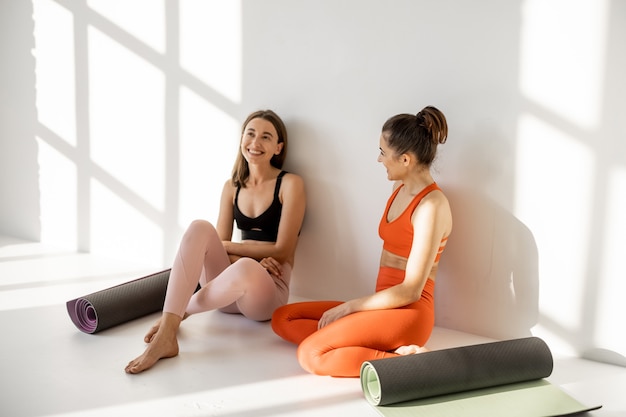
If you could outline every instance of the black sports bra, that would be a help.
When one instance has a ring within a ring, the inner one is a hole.
[[[274,194],[274,198],[270,206],[261,214],[255,218],[251,218],[244,215],[240,210],[238,206],[238,197],[241,187],[237,188],[234,205],[234,216],[237,226],[241,230],[242,240],[251,240],[271,242],[276,242],[282,209],[282,204],[279,198],[279,192],[283,176],[288,172],[281,171],[276,180]]]

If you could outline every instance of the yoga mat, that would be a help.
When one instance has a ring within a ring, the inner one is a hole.
[[[543,379],[551,374],[553,367],[553,360],[550,350],[542,339],[535,337],[525,338],[473,345],[364,362],[360,372],[361,386],[367,400],[382,415],[388,417],[421,416],[471,416],[498,415],[527,417],[538,416],[559,416],[597,409],[601,406],[587,407]]]
[[[72,321],[80,331],[92,334],[149,314],[162,310],[169,277],[170,269],[165,270],[71,300],[66,303],[68,313]]]

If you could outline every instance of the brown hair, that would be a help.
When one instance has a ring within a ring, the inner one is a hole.
[[[382,131],[389,146],[399,155],[407,153],[413,153],[417,157],[419,162],[429,168],[436,155],[438,145],[446,142],[448,131],[446,119],[443,113],[433,106],[427,106],[415,115],[409,114],[399,114],[388,119],[383,126]]]
[[[274,155],[270,161],[271,165],[281,170],[287,154],[287,147],[288,141],[286,128],[282,120],[276,113],[271,110],[259,110],[252,113],[247,117],[242,126],[242,137],[249,122],[254,119],[259,118],[266,120],[272,124],[276,130],[278,137],[278,143],[283,143],[282,151],[277,155]],[[244,188],[250,172],[247,160],[244,158],[240,147],[232,172],[232,184],[236,187],[240,187]]]

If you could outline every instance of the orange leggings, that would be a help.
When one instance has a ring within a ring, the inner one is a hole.
[[[339,377],[359,377],[361,364],[365,361],[397,356],[394,352],[400,346],[415,344],[422,347],[430,336],[434,323],[434,306],[433,302],[434,282],[428,279],[420,299],[412,304],[399,308],[358,312],[344,317],[319,330],[317,328],[319,319],[325,311],[342,303],[338,301],[314,301],[289,304],[278,308],[273,314],[271,325],[276,334],[288,341],[298,345],[297,355],[300,365],[309,372],[320,375],[329,375]],[[380,268],[378,281],[396,281],[404,278],[404,271],[390,268]]]

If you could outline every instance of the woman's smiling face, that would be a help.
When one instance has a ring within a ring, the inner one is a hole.
[[[259,163],[263,161],[269,162],[274,155],[280,154],[283,144],[278,142],[278,134],[273,124],[265,119],[259,118],[254,118],[245,127],[241,142],[241,151],[248,163]]]
[[[380,152],[377,161],[383,164],[387,171],[388,179],[393,181],[400,179],[399,172],[400,174],[400,169],[405,169],[404,164],[401,163],[400,159],[393,149],[388,146],[387,141],[384,134],[381,134],[379,141],[379,148]]]

